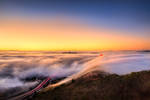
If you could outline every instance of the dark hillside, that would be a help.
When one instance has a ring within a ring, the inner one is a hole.
[[[109,74],[101,72],[95,72],[89,73],[86,75],[76,80],[72,80],[72,82],[70,83],[65,84],[54,89],[46,92],[35,95],[36,96],[32,99],[35,100],[150,100],[150,71],[143,71],[141,72],[132,73],[130,74],[121,76],[114,74]]]

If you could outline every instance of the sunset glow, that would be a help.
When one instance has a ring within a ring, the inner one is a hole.
[[[149,45],[150,41],[147,39],[135,36],[127,35],[126,36],[126,32],[122,31],[123,32],[119,32],[115,30],[101,28],[96,28],[83,24],[78,23],[80,22],[71,22],[63,19],[55,20],[49,21],[51,20],[40,20],[37,24],[37,20],[25,20],[21,19],[13,20],[12,19],[8,21],[3,19],[0,24],[0,35],[1,39],[0,40],[0,44],[1,50],[55,50],[106,50],[124,50],[145,49],[149,49]]]
[[[0,0],[0,100],[84,100],[101,100],[105,99],[110,100],[150,100],[150,77],[150,1],[146,0]]]
[[[137,15],[133,13],[138,9],[129,8],[134,10],[131,13],[128,7],[122,8],[114,10],[114,14],[109,8],[104,9],[103,6],[96,5],[96,3],[90,8],[88,9],[92,9],[87,11],[83,11],[88,8],[89,3],[85,4],[85,5],[78,9],[74,6],[71,8],[66,6],[66,4],[56,3],[54,7],[48,6],[44,2],[45,6],[37,2],[38,8],[33,8],[34,4],[27,2],[28,6],[24,3],[18,2],[19,4],[16,5],[11,2],[4,2],[0,14],[0,50],[48,50],[57,51],[61,50],[62,51],[66,50],[81,51],[114,50],[137,50],[150,49],[150,39],[149,41],[150,33],[149,26],[144,20],[141,24],[142,19],[148,20],[148,17],[142,16],[141,12]],[[128,13],[124,15],[119,14],[124,8],[126,12],[121,12],[122,14]],[[138,17],[139,21],[135,21],[135,16]],[[100,8],[103,11],[99,12]],[[101,7],[97,9],[96,6]],[[112,3],[110,6],[114,6]],[[144,14],[147,11],[143,11]],[[12,3],[11,5],[8,3]],[[114,17],[110,17],[113,15]],[[49,2],[52,3],[54,2]]]

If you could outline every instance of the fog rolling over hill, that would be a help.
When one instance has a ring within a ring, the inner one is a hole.
[[[1,51],[0,54],[0,91],[1,97],[5,96],[6,97],[18,94],[28,90],[32,87],[39,83],[36,79],[42,80],[44,77],[48,77],[48,76],[54,79],[60,78],[64,78],[65,79],[52,85],[53,86],[58,86],[64,84],[64,83],[72,81],[72,79],[77,79],[92,71],[97,70],[112,74],[114,73],[119,75],[123,75],[128,74],[132,72],[136,72],[146,70],[150,70],[150,53],[139,52],[133,51],[124,52],[120,51],[116,52],[97,52],[92,53],[88,52],[84,53],[77,53],[79,52],[73,53],[68,53],[60,52],[62,53],[43,52],[28,52],[8,51]],[[104,54],[101,57],[100,54]],[[47,87],[48,88],[52,86]]]
[[[150,84],[149,86],[150,79],[149,81],[150,75],[150,71],[135,72],[130,74],[124,75],[110,74],[98,71],[93,71],[95,72],[90,72],[81,77],[77,79],[74,79],[68,83],[61,85],[55,88],[50,89],[45,92],[42,92],[36,95],[31,99],[33,100],[149,100],[150,98]]]

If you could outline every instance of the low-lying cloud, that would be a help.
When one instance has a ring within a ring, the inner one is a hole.
[[[44,53],[44,54],[40,52],[36,53],[32,52],[33,53],[28,53],[12,52],[14,53],[6,52],[1,52],[0,55],[0,93],[8,93],[14,89],[16,90],[16,93],[24,91],[37,84],[39,83],[36,81],[27,81],[26,79],[34,77],[40,79],[43,77],[51,77],[52,79],[64,77],[69,77],[70,79],[74,77],[79,77],[84,74],[93,70],[100,70],[105,71],[110,73],[125,74],[136,71],[146,70],[150,70],[150,54],[138,53],[134,52],[130,53],[118,52],[104,52],[104,56],[102,57],[98,55],[100,54],[95,53],[77,54],[79,53],[73,54],[58,54]]]

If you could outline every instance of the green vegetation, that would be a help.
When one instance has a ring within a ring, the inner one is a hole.
[[[33,100],[150,100],[150,71],[144,71],[140,72],[136,72],[126,75],[118,76],[120,75],[113,74],[109,74],[101,72],[92,72],[78,79],[74,80],[73,80],[69,83],[62,85],[54,89],[49,90],[49,91],[38,94],[34,96]]]

